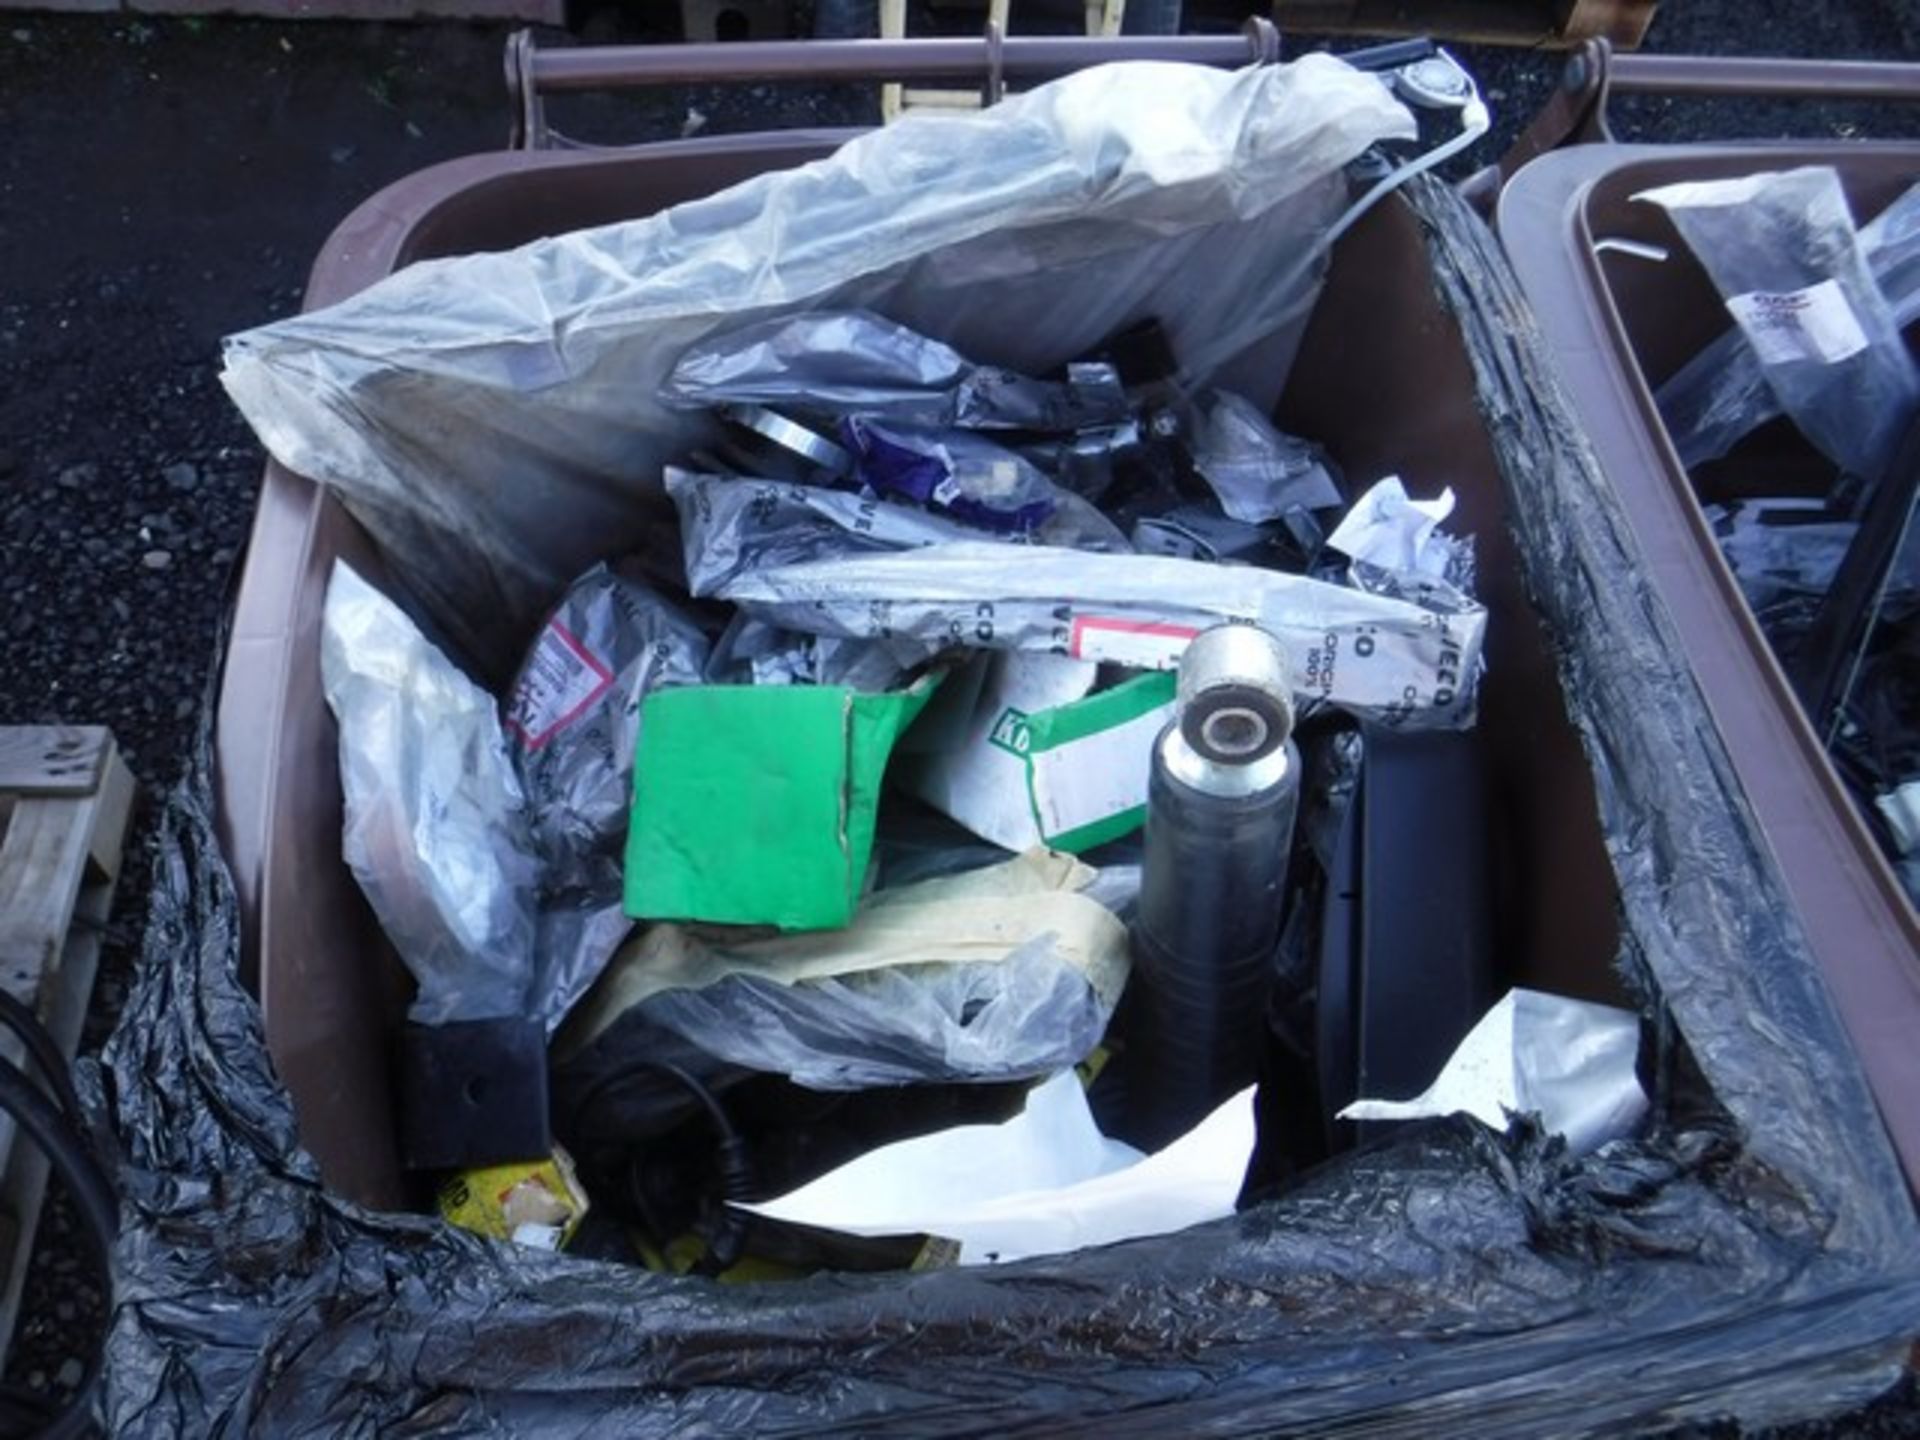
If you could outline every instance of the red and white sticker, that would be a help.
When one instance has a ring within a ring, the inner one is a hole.
[[[1068,653],[1077,658],[1138,668],[1173,669],[1198,631],[1196,627],[1159,622],[1138,621],[1104,617],[1082,616],[1073,619]]]
[[[613,683],[612,671],[556,620],[548,622],[525,665],[511,697],[506,724],[529,749],[538,749],[581,716]]]

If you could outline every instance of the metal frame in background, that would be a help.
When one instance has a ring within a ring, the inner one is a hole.
[[[1281,34],[1271,21],[1253,16],[1238,35],[1140,37],[1118,36],[1008,36],[990,22],[980,37],[912,39],[804,40],[648,46],[540,48],[529,30],[516,32],[506,46],[506,78],[512,115],[510,149],[599,148],[570,140],[548,125],[544,102],[547,95],[642,88],[681,83],[796,81],[813,83],[942,79],[979,83],[984,105],[998,102],[1009,80],[1052,78],[1100,63],[1141,60],[1175,61],[1223,67],[1275,63],[1280,59]]]

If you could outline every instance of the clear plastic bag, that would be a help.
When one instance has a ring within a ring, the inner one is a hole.
[[[418,988],[408,1018],[424,1025],[522,1015],[533,977],[536,874],[524,797],[513,767],[493,697],[462,674],[400,609],[343,563],[336,562],[328,588],[322,646],[322,680],[340,732],[340,766],[345,804],[344,858]]]
[[[1782,413],[1757,356],[1737,326],[1707,345],[1661,386],[1656,397],[1665,427],[1685,468],[1721,457],[1749,432]],[[1892,310],[1896,326],[1903,330],[1920,318],[1920,184],[1909,189],[1859,232],[1860,246],[1874,280]]]
[[[1277,519],[1290,508],[1323,509],[1340,505],[1342,498],[1332,476],[1327,459],[1318,446],[1279,431],[1259,407],[1231,392],[1217,391],[1201,405],[1192,444],[1194,466],[1214,492],[1227,516],[1235,520],[1257,524]]]
[[[788,1078],[812,1090],[835,1091],[942,1081],[987,1082],[1028,1078],[1076,1063],[1098,1045],[1111,1012],[1080,971],[1060,958],[1044,934],[991,963],[907,966],[785,985],[753,976],[733,976],[700,990],[670,990],[644,1003],[645,1017],[727,1063]]]
[[[1068,856],[1036,848],[998,864],[925,878],[869,896],[848,928],[771,937],[669,924],[655,925],[626,947],[559,1036],[555,1055],[560,1064],[618,1035],[617,1025],[634,1012],[724,1061],[828,1091],[946,1080],[977,1082],[1030,1077],[1075,1064],[1100,1041],[1127,978],[1126,928],[1093,893],[1097,872]],[[1099,894],[1124,897],[1130,884],[1124,875]]]
[[[987,532],[916,506],[822,486],[704,474],[668,467],[664,483],[679,512],[687,586],[695,597],[717,596],[746,575],[787,565],[860,554],[894,552],[943,544],[1016,539]],[[1092,506],[1060,491],[1061,506],[1033,540],[1123,553],[1132,549],[1124,536]]]
[[[843,686],[860,693],[875,694],[899,688],[909,671],[931,658],[939,647],[919,642],[879,639],[867,641],[816,636],[783,629],[739,613],[714,646],[705,677],[709,684],[798,684]]]
[[[1847,472],[1869,482],[1882,472],[1920,395],[1920,373],[1906,349],[1890,308],[1872,278],[1837,173],[1829,167],[1806,167],[1727,180],[1679,183],[1650,190],[1635,197],[1661,205],[1713,279],[1781,406],[1813,444]],[[1675,419],[1690,432],[1708,427],[1703,416],[1681,414]]]
[[[1703,512],[1750,608],[1762,618],[1782,605],[1824,598],[1858,529],[1856,522],[1833,519],[1824,502],[1809,499],[1775,498],[1703,507]],[[1895,618],[1910,611],[1920,596],[1920,554],[1904,550],[1890,578],[1882,606],[1883,612]]]
[[[272,454],[292,471],[333,487],[390,559],[413,577],[430,615],[493,679],[507,668],[557,592],[595,561],[641,544],[666,465],[718,434],[713,418],[665,403],[661,386],[689,348],[742,327],[810,311],[869,309],[980,362],[1031,376],[1053,372],[1139,320],[1159,317],[1177,354],[1233,385],[1236,363],[1267,380],[1284,370],[1325,268],[1305,261],[1351,201],[1344,167],[1381,140],[1416,138],[1414,120],[1381,80],[1322,54],[1230,72],[1173,63],[1124,63],[1085,70],[966,117],[927,117],[857,137],[820,162],[770,173],[647,218],[562,235],[517,249],[416,263],[341,303],[232,338],[222,382]]]

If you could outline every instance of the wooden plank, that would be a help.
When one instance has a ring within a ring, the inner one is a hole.
[[[83,797],[95,791],[110,742],[108,731],[103,727],[16,726],[0,728],[0,790],[16,794]]]
[[[16,1145],[12,1120],[0,1115],[0,1355],[7,1353],[17,1322],[51,1168],[46,1154],[36,1145]],[[98,970],[99,954],[117,886],[116,875],[95,870],[84,884],[42,1018],[62,1054],[71,1057],[77,1053]],[[18,1060],[19,1044],[9,1031],[6,1036],[8,1059]],[[122,806],[121,826],[124,833],[126,810]]]
[[[130,824],[137,786],[131,771],[115,748],[110,748],[105,759],[89,846],[90,866],[110,881],[117,881],[121,872],[125,838]]]
[[[137,785],[104,730],[97,791],[83,798],[13,798],[4,842],[0,844],[0,982],[31,1004],[63,1056],[77,1054],[97,973],[102,939],[111,914]],[[0,1355],[11,1345],[49,1177],[51,1163],[37,1145],[16,1145],[12,1119],[0,1114]],[[11,1031],[0,1030],[0,1054],[15,1065],[24,1061],[24,1049]],[[30,986],[13,961],[28,965],[44,957],[37,979]],[[42,954],[36,937],[55,924],[50,953]],[[66,897],[65,917],[55,921],[55,902]]]
[[[1635,49],[1642,42],[1657,8],[1656,0],[1559,0],[1557,19],[1560,38],[1567,43],[1575,43],[1593,38],[1605,38],[1618,49]]]
[[[923,89],[903,89],[901,105],[902,110],[937,110],[961,112],[981,109],[981,96],[979,90]]]
[[[42,987],[56,964],[85,872],[91,845],[96,800],[90,799],[23,799],[16,801],[4,840],[0,842],[0,986],[29,1006],[40,1009]]]

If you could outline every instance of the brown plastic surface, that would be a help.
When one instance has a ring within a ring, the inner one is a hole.
[[[1480,582],[1490,610],[1488,673],[1481,710],[1503,882],[1499,950],[1514,966],[1505,980],[1612,999],[1615,891],[1599,834],[1588,770],[1565,715],[1551,662],[1500,524],[1503,501],[1457,332],[1437,306],[1419,230],[1396,200],[1376,210],[1343,241],[1281,406],[1288,423],[1328,444],[1357,487],[1396,470],[1422,495],[1450,484],[1460,497],[1462,522],[1479,535]],[[319,691],[318,639],[324,582],[334,555],[370,560],[368,540],[333,501],[306,480],[270,465],[248,560],[222,696],[218,735],[223,838],[239,881],[250,954],[256,957],[269,1045],[296,1102],[302,1135],[332,1188],[371,1205],[396,1206],[408,1198],[395,1153],[387,1054],[404,1004],[405,979],[339,860],[340,804],[334,730]],[[802,133],[723,138],[622,152],[509,154],[458,161],[417,175],[368,202],[338,229],[315,266],[308,304],[331,303],[412,258],[507,246],[576,226],[644,214],[772,167],[799,163],[831,148],[834,135]]]
[[[1654,185],[1818,164],[1837,168],[1857,216],[1871,215],[1920,177],[1920,145],[1851,142],[1843,144],[1578,147],[1546,155],[1523,169],[1500,197],[1497,224],[1604,468],[1625,506],[1656,589],[1671,613],[1748,802],[1765,835],[1819,965],[1862,1059],[1911,1184],[1920,1189],[1920,936],[1920,921],[1830,763],[1726,566],[1658,414],[1652,390],[1730,323],[1716,293],[1661,209],[1631,198]],[[1786,425],[1772,425],[1746,440],[1730,457],[1702,469],[1700,480],[1723,494],[1774,487],[1821,464]],[[1593,247],[1611,237],[1668,247],[1672,258],[1661,263]]]

